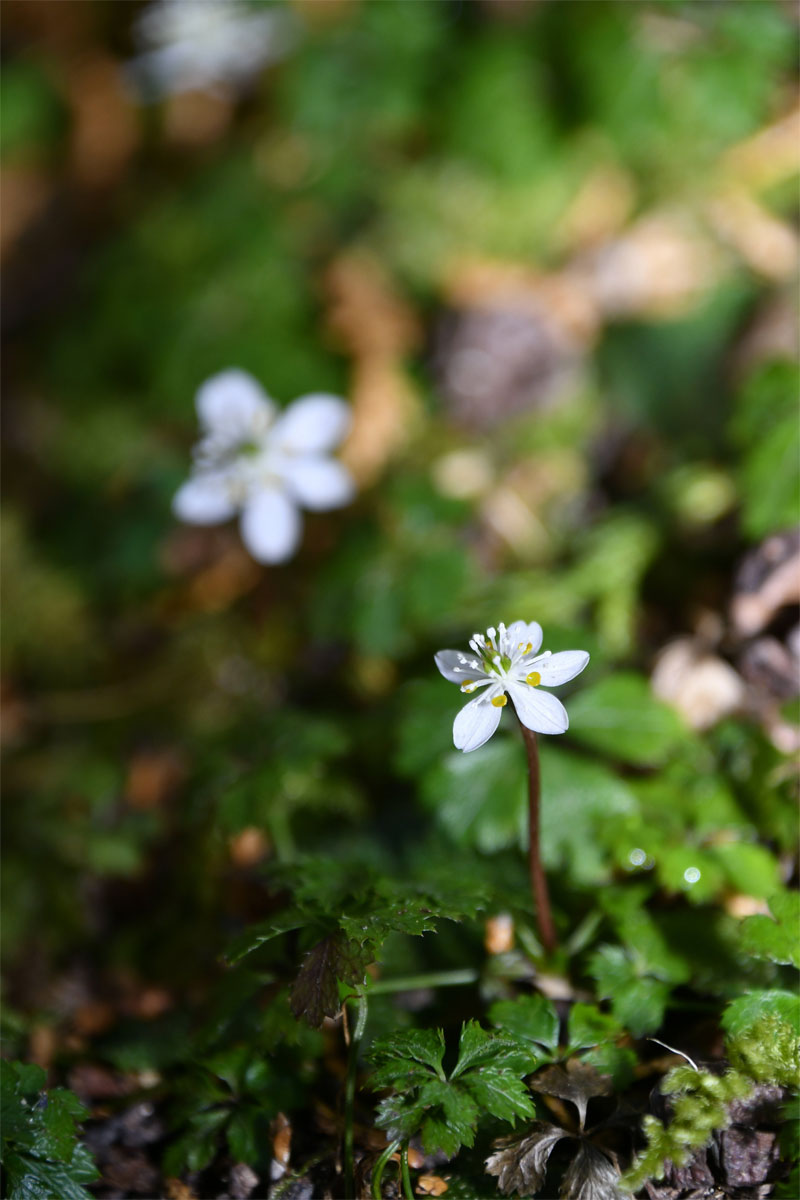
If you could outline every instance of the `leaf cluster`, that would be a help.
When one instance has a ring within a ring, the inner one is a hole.
[[[444,873],[417,880],[413,878],[393,879],[380,874],[364,864],[309,858],[284,875],[295,879],[294,904],[271,919],[251,927],[231,944],[226,958],[233,965],[283,933],[299,930],[308,947],[291,991],[291,1007],[296,1017],[303,1016],[312,1027],[319,1027],[326,1016],[334,1016],[340,1008],[339,984],[358,989],[364,986],[367,965],[376,960],[387,937],[395,933],[417,936],[436,929],[441,920],[459,921],[472,916],[486,903],[486,888],[480,883],[464,882]]]
[[[10,1200],[91,1200],[85,1186],[99,1177],[90,1152],[79,1140],[79,1122],[89,1114],[71,1090],[60,1088],[44,1091],[46,1073],[39,1066],[1,1060],[0,1065],[0,1160],[3,1170],[3,1194]]]
[[[472,1147],[478,1122],[487,1115],[513,1124],[517,1117],[533,1117],[535,1109],[521,1078],[535,1066],[535,1059],[515,1042],[482,1029],[475,1020],[463,1024],[459,1042],[457,1063],[448,1074],[444,1068],[445,1042],[442,1030],[419,1030],[399,1032],[373,1044],[369,1056],[376,1068],[369,1081],[374,1091],[390,1087],[393,1093],[380,1101],[376,1123],[392,1138],[408,1139],[418,1135],[427,1154],[439,1151],[452,1158],[463,1145]]]

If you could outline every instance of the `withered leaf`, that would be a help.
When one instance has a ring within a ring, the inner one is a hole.
[[[610,1076],[600,1074],[591,1066],[576,1059],[570,1059],[565,1066],[550,1066],[539,1072],[530,1082],[530,1088],[543,1094],[567,1100],[574,1104],[578,1111],[581,1131],[584,1127],[587,1104],[590,1099],[597,1096],[608,1095],[612,1090],[612,1082]]]
[[[368,949],[340,933],[334,933],[325,937],[308,951],[291,991],[290,1006],[295,1018],[304,1017],[312,1027],[319,1027],[326,1016],[331,1017],[336,1015],[341,1006],[337,987],[338,981],[354,986],[362,984],[366,967],[371,960]]]
[[[607,1157],[590,1143],[586,1141],[582,1141],[576,1155],[566,1172],[562,1181],[560,1192],[562,1200],[626,1200],[627,1194],[619,1188],[620,1175],[618,1171]]]
[[[543,1121],[535,1121],[522,1139],[505,1140],[497,1145],[501,1147],[485,1161],[487,1173],[498,1177],[498,1187],[505,1196],[516,1192],[522,1196],[534,1195],[544,1184],[550,1154],[559,1140],[570,1136],[565,1130]]]

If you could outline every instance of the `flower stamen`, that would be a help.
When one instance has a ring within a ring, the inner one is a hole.
[[[507,697],[504,693],[491,699],[491,704],[495,707],[501,708],[507,705]]]
[[[535,671],[531,671],[526,677],[526,683],[532,687],[538,686],[541,682],[541,676],[539,672]]]

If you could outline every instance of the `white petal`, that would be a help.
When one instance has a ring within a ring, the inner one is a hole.
[[[526,665],[540,674],[542,684],[548,686],[554,686],[562,684],[572,679],[584,670],[589,661],[589,653],[582,651],[565,651],[553,654],[548,657]]]
[[[473,668],[469,664],[476,660],[473,655],[454,650],[443,650],[436,653],[435,662],[441,674],[448,680],[452,682],[462,684],[470,680],[480,680],[484,682],[491,682],[482,667]]]
[[[279,417],[273,429],[274,444],[299,452],[313,454],[330,450],[339,444],[349,429],[351,418],[349,406],[341,398],[326,394],[311,394],[294,401]]]
[[[569,723],[566,710],[559,700],[553,695],[528,685],[517,683],[509,683],[508,690],[520,721],[528,728],[538,733],[551,734],[560,734],[566,731]]]
[[[292,556],[300,541],[301,523],[295,504],[285,493],[277,489],[266,489],[256,493],[246,504],[241,519],[241,534],[246,547],[256,560],[263,563],[276,563],[285,561]]]
[[[531,654],[537,653],[541,646],[543,638],[543,632],[541,626],[536,622],[515,621],[508,627],[507,632],[509,649],[512,655],[520,644],[524,645],[531,644]]]
[[[334,459],[312,456],[287,460],[284,476],[287,486],[297,501],[308,509],[319,511],[339,507],[350,502],[355,495],[355,487],[351,476],[343,464]]]
[[[265,430],[274,416],[275,407],[256,379],[244,370],[231,368],[214,375],[201,385],[196,395],[195,402],[201,424],[210,432],[224,435],[232,440]]]
[[[496,730],[500,720],[502,709],[491,704],[487,693],[467,704],[456,716],[453,729],[453,736],[455,747],[465,752],[477,749],[489,739]]]
[[[232,503],[224,474],[210,472],[192,477],[179,488],[172,501],[172,512],[182,521],[193,524],[214,524],[226,521],[236,513],[236,506]]]

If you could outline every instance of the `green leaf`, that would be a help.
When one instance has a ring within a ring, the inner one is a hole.
[[[755,957],[768,959],[776,963],[791,964],[800,968],[800,945],[797,940],[800,927],[800,892],[787,890],[770,896],[769,906],[774,918],[759,914],[744,919],[741,925],[742,947]]]
[[[666,761],[688,734],[677,712],[655,698],[646,679],[633,673],[617,673],[579,692],[569,702],[570,732],[575,739],[620,761],[639,766],[658,765]]]
[[[528,1091],[523,1082],[509,1073],[487,1068],[479,1068],[464,1078],[464,1086],[476,1101],[480,1109],[501,1120],[513,1123],[517,1117],[532,1118],[535,1114],[535,1109]]]
[[[469,1022],[462,1027],[458,1061],[449,1079],[442,1072],[444,1039],[441,1031],[403,1031],[374,1043],[369,1057],[378,1065],[371,1080],[373,1088],[394,1087],[395,1094],[383,1099],[379,1105],[377,1123],[392,1137],[420,1136],[427,1152],[439,1150],[451,1156],[463,1145],[472,1146],[479,1117],[484,1113],[512,1122],[519,1116],[533,1116],[534,1110],[530,1096],[519,1078],[531,1069],[530,1056],[521,1053],[517,1044],[483,1030],[476,1022]]]
[[[568,1054],[580,1049],[596,1046],[603,1042],[612,1041],[620,1037],[624,1031],[619,1021],[612,1015],[602,1012],[597,1006],[576,1002],[570,1010],[567,1027]]]
[[[0,1063],[0,1131],[3,1143],[2,1159],[6,1172],[10,1196],[25,1200],[88,1200],[88,1194],[81,1185],[97,1179],[98,1175],[90,1152],[77,1141],[79,1120],[87,1115],[87,1110],[73,1093],[65,1089],[54,1089],[48,1093],[42,1090],[46,1077],[42,1069],[32,1064],[12,1063],[2,1059]]]
[[[550,870],[566,871],[573,883],[590,886],[607,880],[611,873],[610,856],[604,851],[601,836],[612,821],[636,814],[637,802],[629,786],[602,764],[566,752],[547,743],[541,754],[542,798],[541,845],[545,866]]]
[[[775,857],[766,847],[753,843],[734,841],[721,843],[712,847],[711,852],[718,861],[730,885],[745,894],[765,899],[776,892],[780,886],[779,866]]]
[[[421,798],[443,829],[459,844],[473,846],[484,852],[493,852],[509,846],[523,846],[526,834],[527,804],[525,756],[520,745],[509,739],[497,738],[474,754],[452,753],[422,777]]]
[[[558,1045],[560,1023],[558,1015],[550,1001],[542,995],[538,994],[521,996],[513,1000],[494,1002],[489,1011],[489,1018],[495,1026],[518,1041],[535,1047],[539,1046],[553,1052]]]
[[[444,1078],[442,1064],[445,1048],[444,1034],[441,1029],[431,1030],[418,1029],[398,1032],[374,1042],[370,1054],[372,1061],[379,1064],[372,1083],[379,1088],[391,1084],[396,1086],[413,1070],[416,1064],[420,1064],[439,1077]]]
[[[753,991],[731,1002],[724,1011],[721,1020],[722,1028],[733,1038],[743,1034],[763,1018],[775,1015],[787,1023],[796,1031],[800,1030],[800,996],[794,992],[778,989]]]
[[[297,909],[290,909],[285,912],[249,928],[232,942],[225,954],[225,959],[229,964],[234,965],[264,944],[284,933],[303,927],[309,918]]]
[[[796,371],[794,363],[780,361],[770,363],[755,373],[739,393],[730,432],[742,455],[741,471],[742,523],[747,535],[755,540],[795,523],[800,499],[800,438],[796,416]]]
[[[77,1146],[68,1163],[52,1162],[24,1153],[11,1152],[6,1156],[4,1164],[10,1186],[7,1200],[92,1200],[91,1195],[82,1185],[98,1179],[98,1174],[88,1150],[82,1146]]]
[[[651,976],[619,946],[603,946],[593,955],[589,965],[590,972],[597,981],[598,993],[601,997],[611,999],[613,1016],[635,1036],[641,1036],[657,1029],[661,1024],[671,990],[671,984]]]

